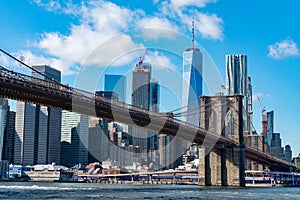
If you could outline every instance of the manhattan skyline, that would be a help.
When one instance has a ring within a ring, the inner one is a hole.
[[[16,55],[25,57],[25,62],[31,65],[48,64],[52,67],[62,71],[62,83],[72,85],[76,83],[76,74],[90,53],[102,42],[108,39],[113,35],[128,29],[141,28],[161,28],[174,30],[182,33],[191,38],[191,20],[195,17],[196,41],[207,51],[214,61],[225,85],[225,54],[245,54],[248,58],[248,75],[252,77],[253,93],[254,97],[253,108],[254,127],[260,134],[261,130],[261,109],[257,99],[258,95],[267,111],[274,110],[274,132],[280,132],[284,144],[291,144],[295,156],[299,153],[298,138],[299,127],[297,125],[300,119],[298,99],[299,95],[299,83],[300,61],[298,45],[300,41],[296,20],[300,14],[296,11],[298,2],[288,4],[281,1],[274,1],[270,3],[258,1],[244,2],[241,6],[238,1],[230,3],[221,0],[203,1],[149,1],[143,2],[136,0],[131,2],[109,1],[88,2],[74,1],[69,5],[53,1],[24,1],[14,5],[9,1],[5,0],[0,3],[0,10],[3,16],[0,24],[3,29],[0,34],[0,46]],[[144,61],[151,63],[156,60],[156,69],[163,70],[172,69],[181,73],[182,63],[155,49],[151,49]],[[124,64],[116,63],[111,72],[115,74],[123,73],[126,67],[132,69],[142,53],[138,51],[136,56],[122,59]],[[132,39],[130,34],[124,34],[125,40],[121,40],[116,43],[120,52],[130,45],[138,48],[143,48],[143,43]],[[158,40],[163,41],[168,35],[162,33],[149,35],[149,32],[143,32],[145,38],[151,36]],[[192,45],[186,42],[185,46],[181,46],[181,52]],[[164,97],[160,103],[164,105],[168,100]],[[174,104],[173,110],[181,106]],[[1,62],[6,58],[0,55]],[[173,109],[166,107],[166,111]],[[245,7],[252,9],[243,9]]]

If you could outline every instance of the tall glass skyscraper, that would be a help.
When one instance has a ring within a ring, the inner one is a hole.
[[[61,163],[66,166],[70,167],[80,163],[84,165],[88,164],[88,151],[89,121],[89,117],[85,115],[80,114],[67,111],[62,111],[61,137],[61,147],[62,151],[61,156]]]
[[[132,105],[148,110],[149,110],[150,103],[149,105],[150,86],[151,68],[150,64],[143,63],[142,65],[136,66],[133,72],[132,81]]]
[[[247,56],[245,55],[226,55],[226,82],[227,94],[230,95],[238,94],[246,96],[247,92]]]
[[[271,146],[272,136],[274,132],[274,111],[269,111],[271,112],[267,112],[267,137],[264,139],[266,140],[268,145]]]
[[[132,105],[138,107],[148,110],[149,110],[150,106],[150,88],[151,68],[151,64],[142,63],[137,65],[136,66],[132,75]],[[137,146],[141,149],[141,153],[139,155],[139,159],[141,159],[147,160],[147,153],[149,149],[148,140],[149,136],[150,138],[152,134],[153,133],[149,131],[142,128],[131,126],[130,125],[129,132],[132,136],[132,144],[133,146]],[[136,161],[140,162],[140,160]]]
[[[6,126],[7,120],[8,104],[8,100],[6,99],[0,98],[0,159],[2,159],[2,154],[4,139],[4,133]]]
[[[158,81],[155,79],[153,77],[150,81],[150,110],[155,112],[159,112],[160,96],[160,87]]]
[[[159,83],[156,79],[152,78],[150,80],[150,95],[149,99],[150,105],[150,110],[155,112],[159,112],[160,102],[160,87]],[[159,134],[156,132],[154,132],[150,131],[150,136],[148,140],[148,149],[157,150],[158,150],[159,146]]]
[[[14,153],[14,146],[15,128],[15,119],[16,113],[13,111],[8,111],[7,114],[6,127],[4,131],[4,138],[2,159],[6,160],[10,163],[13,163]]]
[[[185,111],[189,112],[190,110],[190,115],[182,119],[183,120],[194,125],[199,126],[200,114],[200,97],[202,94],[202,86],[203,82],[202,78],[203,60],[203,56],[199,49],[193,47],[186,50],[183,54],[183,73],[182,96],[182,102],[183,112]]]
[[[248,106],[248,89],[247,84],[248,86],[247,75],[247,56],[245,55],[226,55],[226,83],[227,95],[233,95],[237,94],[242,95],[244,96],[243,101],[244,111],[243,115],[244,121],[244,131],[250,131],[249,121]]]
[[[252,95],[252,88],[251,77],[248,76],[247,79],[247,90],[248,106],[248,113],[249,119],[248,117],[249,125],[249,131],[251,135],[253,131],[253,115],[252,102],[253,104]]]
[[[44,106],[31,104],[17,101],[16,109],[16,131],[17,133],[15,139],[15,154],[14,163],[17,164],[29,165],[40,164],[46,164],[54,162],[58,164],[60,163],[60,147],[61,125],[61,112],[60,110]],[[48,79],[40,74],[45,75],[49,78],[54,80],[60,82],[61,78],[61,72],[57,70],[46,65],[32,66],[36,71],[33,71],[31,76],[42,79],[46,80]],[[37,71],[42,74],[36,72]]]
[[[109,91],[112,92],[118,93],[117,94],[120,102],[126,102],[126,77],[121,75],[111,75],[107,74],[106,76],[105,74],[104,87],[104,91],[109,92]]]

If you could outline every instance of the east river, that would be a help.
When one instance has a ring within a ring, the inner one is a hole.
[[[86,183],[50,183],[28,182],[0,182],[0,199],[76,199],[80,200],[87,199],[168,199],[166,200],[189,199],[218,200],[220,199],[224,200],[231,199],[274,199],[278,200],[287,199],[293,199],[297,200],[300,199],[300,188],[271,187],[267,188],[255,188],[251,187],[243,188],[211,187],[207,188],[199,187],[195,185],[152,185],[130,184],[108,184]]]

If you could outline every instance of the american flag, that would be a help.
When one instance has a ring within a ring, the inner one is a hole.
[[[226,90],[228,88],[224,85],[221,85],[222,89]]]

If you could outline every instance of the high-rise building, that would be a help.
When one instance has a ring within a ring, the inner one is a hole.
[[[146,63],[141,63],[137,65],[136,66],[132,75],[132,105],[144,109],[149,110],[150,106],[150,87],[151,69],[151,65]],[[149,149],[148,143],[148,139],[151,133],[149,131],[139,127],[130,126],[130,128],[129,132],[132,136],[132,145],[136,147],[140,150],[140,159],[147,160],[147,153]],[[142,160],[138,160],[139,163]]]
[[[244,97],[243,102],[244,110],[243,114],[244,122],[244,131],[250,131],[249,120],[248,122],[249,117],[248,110],[248,95],[247,93],[249,88],[247,87],[248,83],[247,74],[247,56],[245,55],[226,55],[226,83],[227,95],[233,95],[237,94],[245,96]]]
[[[182,159],[184,152],[186,148],[183,144],[182,140],[178,138],[161,134],[160,137],[159,142],[160,168],[165,169],[174,169],[177,167],[182,164]]]
[[[150,78],[150,101],[149,99],[150,105],[150,110],[155,112],[159,112],[160,100],[160,87],[159,83],[156,79],[152,78],[151,80]],[[159,135],[157,132],[149,131],[148,145],[148,149],[153,151],[157,151],[159,146]],[[154,153],[155,155],[155,152]]]
[[[32,104],[28,104],[23,102],[17,101],[16,104],[16,120],[15,125],[16,133],[14,141],[14,164],[32,165],[37,164],[37,160],[36,156],[37,152],[36,145],[37,142],[35,137],[36,111],[36,106]]]
[[[43,129],[43,128],[47,127],[47,130],[44,130],[46,134],[39,135],[38,140],[38,149],[39,153],[43,148],[45,152],[44,155],[46,155],[46,160],[41,153],[38,159],[38,163],[50,163],[54,162],[59,165],[60,161],[60,155],[61,121],[61,110],[53,108],[41,106],[37,106],[40,107],[40,112],[45,114],[46,115],[43,119],[43,114],[40,117],[39,126],[39,130]],[[49,66],[45,65],[39,65],[37,66],[33,66],[34,69],[41,73],[45,75],[49,78],[58,82],[61,82],[61,72]],[[42,79],[47,80],[47,78],[42,76],[34,71],[32,71],[32,76],[38,78]]]
[[[14,140],[16,132],[15,129],[15,122],[16,112],[12,111],[8,111],[7,114],[6,129],[5,127],[4,134],[4,138],[3,149],[2,160],[6,160],[10,163],[13,163],[14,153]]]
[[[182,120],[197,126],[199,126],[200,118],[200,96],[202,95],[203,85],[202,75],[203,65],[203,56],[200,49],[194,47],[193,43],[192,48],[188,48],[183,54],[183,72],[182,95],[182,102],[183,112],[187,111],[187,112],[191,111],[193,113],[186,117],[182,118]]]
[[[265,144],[264,137],[263,135],[259,135],[255,132],[252,134],[247,135],[246,139],[245,140],[246,145],[247,145],[259,150],[260,151],[265,151]],[[263,165],[260,164],[254,161],[253,161],[246,159],[246,164],[245,162],[246,170],[263,170]]]
[[[114,92],[118,95],[119,101],[124,102],[126,102],[126,77],[122,75],[112,75],[106,74],[104,78],[105,78],[104,83],[104,90],[107,92]]]
[[[270,154],[276,157],[284,160],[285,158],[284,154],[284,150],[282,146],[282,142],[281,140],[280,133],[273,133],[272,136],[270,151]]]
[[[240,94],[246,96],[247,92],[247,56],[245,55],[226,55],[226,82],[227,94],[229,95]]]
[[[89,121],[89,117],[85,115],[80,114],[67,111],[62,111],[62,123],[61,128],[62,132],[61,137],[61,147],[62,151],[61,156],[61,164],[70,167],[80,163],[80,164],[84,165],[88,164],[88,151]]]
[[[268,124],[267,115],[264,110],[263,112],[262,110],[262,135],[263,135],[265,139],[265,143],[268,144],[268,139],[267,141],[268,135]]]
[[[300,153],[297,157],[293,158],[293,162],[295,166],[299,169],[300,167]]]
[[[16,117],[16,131],[17,133],[15,139],[15,158],[14,160],[15,164],[31,165],[38,164],[45,164],[54,162],[58,164],[60,163],[60,145],[61,123],[61,112],[60,110],[44,106],[31,104],[22,102],[17,102]],[[40,65],[36,66],[33,66],[32,77],[39,78],[45,80],[54,80],[60,83],[61,77],[61,72],[46,65]]]
[[[114,122],[112,122],[108,124],[108,125],[110,133],[110,140],[113,145],[110,146],[110,159],[114,160],[120,163],[120,166],[123,167],[126,165],[132,165],[134,160],[133,159],[133,152],[126,152],[129,150],[134,150],[133,148],[129,148],[129,141],[130,139],[128,133],[128,125],[125,125],[120,123]]]
[[[194,39],[194,20],[192,26],[192,47],[187,49],[183,54],[183,64],[182,97],[182,112],[188,113],[186,117],[183,117],[180,119],[194,125],[199,126],[200,122],[200,97],[203,93],[203,79],[202,75],[203,67],[203,55],[199,48],[195,48]],[[174,137],[164,135],[160,135],[159,143],[160,163],[161,167],[166,168],[174,168],[181,164],[182,164],[182,157],[185,151],[185,150],[189,149],[190,144],[184,140]]]
[[[267,136],[266,140],[268,145],[271,146],[272,136],[274,132],[274,111],[271,111],[266,113],[267,117]]]
[[[110,140],[109,141],[107,120],[100,120],[99,123],[94,126],[89,128],[89,142],[88,146],[89,156],[89,163],[94,162],[102,162],[110,158],[110,148],[112,144]]]
[[[8,100],[6,99],[0,98],[0,159],[2,159],[3,149],[4,140],[5,134],[5,130],[7,122],[7,113],[9,108],[8,107]]]
[[[247,79],[247,90],[248,106],[248,114],[249,120],[248,118],[249,124],[249,133],[252,134],[253,130],[253,114],[252,105],[253,101],[252,94],[252,90],[251,77],[248,76]]]
[[[285,160],[288,162],[292,162],[292,153],[291,146],[290,145],[286,145],[285,148],[285,154],[284,152],[285,156]]]
[[[156,79],[152,78],[150,81],[150,110],[155,112],[159,112],[160,100],[160,87],[158,81]]]
[[[136,66],[133,72],[132,79],[132,105],[148,110],[150,105],[149,103],[150,97],[149,99],[150,91],[150,85],[151,69],[151,65],[149,64],[143,63],[143,64]]]

